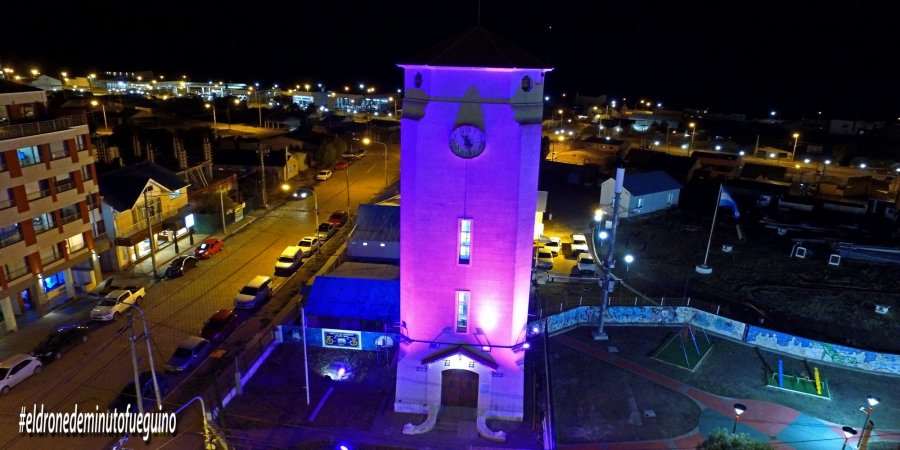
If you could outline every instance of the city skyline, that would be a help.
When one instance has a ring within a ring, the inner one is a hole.
[[[629,107],[644,97],[677,109],[701,109],[759,117],[775,110],[781,118],[809,117],[821,112],[831,118],[896,120],[898,92],[891,87],[899,72],[890,59],[900,42],[895,28],[889,26],[890,15],[880,3],[852,10],[819,6],[806,11],[801,4],[768,8],[766,3],[714,5],[691,3],[674,6],[643,3],[588,5],[524,5],[507,1],[483,2],[471,1],[445,4],[439,15],[431,15],[415,2],[403,1],[382,5],[358,2],[339,8],[331,4],[309,4],[300,8],[285,2],[199,4],[187,7],[164,3],[151,9],[108,2],[93,3],[90,7],[61,5],[54,15],[40,15],[21,2],[6,6],[12,17],[22,18],[10,24],[9,34],[29,37],[8,42],[0,50],[0,64],[23,68],[35,66],[52,77],[64,69],[73,72],[150,70],[173,79],[187,73],[190,79],[270,83],[324,82],[334,91],[345,85],[372,84],[382,93],[398,89],[401,73],[395,63],[479,24],[543,60],[555,70],[545,90],[553,103],[579,95],[626,99]],[[83,37],[80,45],[60,45],[75,36]],[[73,32],[73,24],[85,24],[85,31]]]

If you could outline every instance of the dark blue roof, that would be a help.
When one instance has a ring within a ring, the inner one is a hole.
[[[153,180],[170,191],[188,188],[189,184],[180,178],[174,173],[152,162],[145,161],[109,172],[99,176],[99,188],[104,201],[117,211],[121,212],[130,210],[137,202],[149,180]]]
[[[638,196],[680,189],[684,187],[663,171],[653,171],[644,173],[630,174],[626,174],[624,181],[624,188],[633,196]]]
[[[400,236],[400,207],[389,205],[363,204],[357,208],[356,222],[351,239],[355,241],[390,242],[399,242]]]
[[[308,297],[306,305],[306,314],[321,317],[340,317],[391,322],[399,320],[400,314],[400,285],[399,280],[365,279],[323,276],[317,276]]]

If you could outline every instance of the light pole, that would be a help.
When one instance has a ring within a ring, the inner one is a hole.
[[[848,442],[849,438],[857,434],[857,431],[853,428],[849,426],[843,426],[842,430],[845,436],[845,440],[842,447],[842,450],[845,450]]]
[[[314,235],[318,235],[318,231],[319,217],[318,212],[317,197],[314,190],[310,189],[302,189],[300,194],[300,198],[303,199],[307,198],[310,195],[312,195],[314,202],[314,207],[316,222],[314,226]]]
[[[347,207],[346,211],[350,214],[351,203],[350,188],[349,171],[349,166],[344,169],[345,173],[346,184],[347,194]]]
[[[102,109],[102,113],[104,121],[104,129],[108,131],[109,129],[107,119],[107,117],[104,104],[100,103],[96,100],[91,100],[91,105],[95,107],[99,104],[100,105]]]
[[[612,227],[609,236],[610,242],[605,260],[602,264],[596,258],[595,261],[600,264],[603,274],[599,281],[601,292],[601,303],[600,307],[598,328],[592,333],[594,340],[609,340],[608,336],[604,330],[605,314],[608,302],[609,296],[614,286],[614,278],[611,271],[615,263],[615,240],[621,196],[623,190],[625,169],[619,166],[616,170],[612,218]],[[592,232],[592,243],[595,248],[594,256],[597,258],[596,249],[596,241]]]
[[[214,104],[206,103],[205,106],[206,109],[210,109],[212,110],[214,125],[214,135],[216,134],[217,126],[216,112]]]
[[[219,191],[220,199],[221,217],[223,229],[223,235],[227,234],[226,223],[226,219],[225,215],[223,195],[225,191],[225,190],[220,188]]]
[[[148,233],[148,238],[150,241],[150,252],[152,268],[154,279],[158,278],[155,250],[156,245],[155,244],[154,234],[151,225],[151,208],[148,202],[147,192],[154,190],[152,185],[146,187],[143,192],[145,213]]]
[[[694,122],[690,122],[692,123],[689,123],[689,128],[691,128],[691,136],[689,149],[689,153],[692,152],[694,139],[694,135],[696,131],[696,125]]]
[[[261,173],[261,183],[262,199],[264,208],[268,208],[266,193],[267,186],[266,185],[265,171],[264,158],[269,152],[269,148],[263,149],[259,143],[256,150],[259,155],[260,159]]]
[[[873,411],[873,407],[877,405],[880,401],[879,398],[872,395],[868,395],[867,397],[868,409],[864,406],[859,409],[864,412],[865,412],[866,416],[865,421],[862,427],[859,440],[857,444],[857,448],[859,448],[861,444],[862,438],[865,433],[866,428],[870,421],[870,417]]]
[[[792,157],[791,161],[793,162],[795,159],[795,155],[798,143],[799,137],[799,133],[793,133],[792,137],[795,139],[792,152]]]
[[[383,146],[384,150],[384,168],[385,190],[388,186],[388,179],[387,168],[388,164],[387,153],[387,147],[385,143],[377,141],[374,141],[369,138],[364,138],[362,141],[364,145],[368,145],[371,143],[379,144]]]
[[[256,99],[258,108],[259,122],[259,127],[262,128],[261,103],[260,105],[259,100],[259,92],[258,88],[255,90],[256,94]],[[254,87],[249,87],[250,93],[254,92]],[[249,101],[249,96],[248,98],[248,103]]]
[[[737,403],[733,405],[735,414],[734,424],[732,432],[732,434],[736,434],[736,427],[739,420],[739,418],[746,410],[747,409],[745,405],[738,403]]]
[[[559,117],[559,128],[562,129],[563,127],[563,109],[559,109],[558,111]]]
[[[624,261],[626,264],[626,273],[630,270],[630,266],[632,262],[633,264],[634,259],[633,255],[629,254],[628,254],[624,256]]]

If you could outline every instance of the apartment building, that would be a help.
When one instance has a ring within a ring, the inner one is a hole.
[[[18,318],[28,314],[39,316],[46,314],[58,302],[75,296],[79,290],[91,289],[101,277],[97,255],[105,241],[100,210],[100,196],[94,164],[95,159],[85,115],[54,116],[49,113],[46,93],[40,89],[0,79],[0,333],[17,329]]]

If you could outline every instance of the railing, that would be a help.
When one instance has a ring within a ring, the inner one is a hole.
[[[61,260],[65,257],[63,255],[59,255],[53,254],[54,255],[49,255],[46,257],[41,257],[41,263],[45,266],[57,261]]]
[[[6,271],[7,278],[7,282],[10,282],[27,275],[30,273],[27,267],[21,267],[17,269],[13,270],[9,270],[7,266],[4,266]]]
[[[73,115],[58,118],[53,120],[33,122],[0,127],[0,140],[17,138],[64,130],[81,125],[86,125],[86,121],[83,115]]]
[[[122,237],[127,237],[147,228],[147,219],[145,217],[140,220],[140,223],[136,223],[117,232],[117,236]],[[178,208],[166,208],[166,210],[159,214],[155,214],[150,217],[151,224],[155,224],[176,215],[178,211]]]
[[[5,200],[0,200],[0,210],[7,209],[15,206],[16,204],[14,200],[15,199],[9,199]]]
[[[70,182],[61,183],[57,184],[57,192],[62,192],[70,190],[75,188],[75,182],[73,181],[68,181]]]
[[[81,212],[77,212],[63,217],[61,217],[60,221],[64,224],[65,224],[78,220],[82,218]]]
[[[64,149],[64,150],[57,152],[51,153],[51,160],[56,160],[66,158],[71,156],[69,151],[68,149]]]
[[[39,225],[35,225],[34,229],[36,234],[41,234],[57,227],[56,226],[55,224],[45,223],[43,223]]]
[[[51,195],[51,191],[48,189],[43,189],[43,190],[27,193],[27,198],[29,201],[36,200],[42,198],[47,197]]]
[[[4,237],[0,240],[0,248],[15,244],[16,243],[23,240],[23,236],[20,234],[12,234],[12,235]]]

